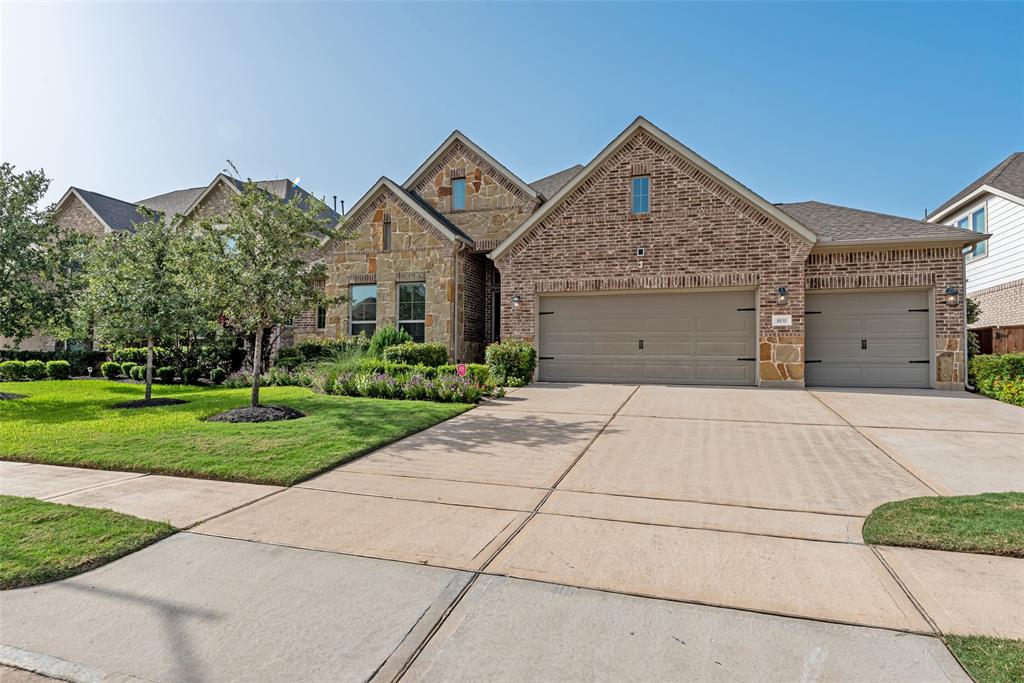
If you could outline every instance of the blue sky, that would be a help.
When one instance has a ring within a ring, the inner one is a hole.
[[[1024,143],[1024,3],[641,4],[289,3],[5,4],[0,8],[0,157],[21,167],[43,167],[53,180],[49,199],[57,199],[70,184],[130,200],[208,182],[230,157],[245,176],[301,178],[306,190],[354,203],[382,173],[400,182],[456,127],[529,182],[573,164],[587,162],[640,113],[772,202],[818,200],[919,218]]]

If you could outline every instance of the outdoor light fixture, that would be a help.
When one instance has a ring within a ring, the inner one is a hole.
[[[787,288],[781,285],[777,290],[777,303],[780,305],[787,305],[789,302],[789,294]]]
[[[518,295],[513,295],[510,300],[514,309],[518,309],[522,302],[522,297]]]
[[[947,306],[956,306],[959,302],[960,298],[958,289],[954,287],[947,287],[945,290],[945,298]]]

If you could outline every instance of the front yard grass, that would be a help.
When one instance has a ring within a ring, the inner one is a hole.
[[[948,497],[922,497],[887,503],[875,509],[864,523],[863,536],[866,543],[997,555],[1024,558],[1024,493],[1012,492]]]
[[[979,683],[1018,683],[1024,679],[1024,641],[1003,639],[981,636],[945,636],[944,641],[971,676]]]
[[[473,405],[327,396],[299,387],[268,387],[260,390],[263,404],[286,404],[306,414],[302,419],[254,424],[206,422],[203,418],[229,409],[248,405],[249,390],[173,385],[154,385],[154,396],[179,398],[188,401],[182,405],[129,410],[111,409],[112,404],[143,397],[143,386],[102,380],[0,383],[0,391],[23,393],[29,398],[0,402],[0,459],[291,486],[317,473],[469,410]]]
[[[28,586],[68,577],[91,569],[128,554],[174,533],[175,529],[167,523],[145,520],[113,511],[58,504],[24,497],[0,496],[0,590]]]

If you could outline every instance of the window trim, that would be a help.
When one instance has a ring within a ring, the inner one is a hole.
[[[422,343],[426,341],[426,325],[427,293],[427,287],[425,281],[396,282],[396,326],[401,330],[403,323],[422,324],[424,328]],[[423,319],[403,319],[401,316],[401,290],[403,286],[409,286],[422,285],[423,289]]]
[[[969,230],[978,234],[983,234],[988,232],[989,206],[987,200],[979,205],[974,206],[962,213],[957,214],[955,219],[951,220],[947,225]],[[965,262],[970,263],[984,259],[990,254],[990,249],[989,240],[986,239],[964,252]],[[983,225],[980,233],[974,229],[974,216],[979,213],[983,213]],[[977,253],[977,249],[979,245],[983,245],[984,252],[979,255]],[[960,223],[965,223],[965,226],[961,226]]]
[[[451,178],[451,191],[450,202],[452,211],[462,211],[466,209],[467,192],[466,194],[467,185],[465,177]],[[461,183],[462,190],[461,194],[462,206],[456,206],[455,204],[456,194],[455,189],[457,183]]]
[[[630,177],[630,216],[646,216],[650,215],[651,211],[650,194],[651,196],[651,184],[649,174],[644,174],[640,175],[635,175]],[[645,180],[646,191],[643,195],[639,195],[636,191],[636,185],[638,180]],[[635,203],[638,196],[643,196],[645,199],[645,206],[643,211],[636,211]]]
[[[374,331],[376,331],[377,323],[377,301],[378,285],[375,283],[359,283],[355,284],[350,284],[348,292],[349,296],[348,325],[348,332],[350,336],[358,336],[353,330],[353,325],[357,324],[362,325],[366,325],[370,324],[371,320],[353,320],[353,308],[356,303],[355,297],[353,295],[353,290],[358,287],[373,287],[375,303],[374,306],[374,318],[372,322],[374,326]]]

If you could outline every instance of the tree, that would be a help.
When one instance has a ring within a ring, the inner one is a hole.
[[[37,330],[51,331],[70,327],[72,303],[82,285],[81,268],[91,244],[90,236],[71,231],[61,231],[53,220],[53,207],[39,208],[40,203],[49,186],[49,181],[42,170],[17,173],[13,165],[3,162],[0,166],[0,336],[12,338],[16,345]]]
[[[202,311],[191,297],[185,282],[189,270],[187,238],[178,220],[166,221],[156,213],[140,208],[140,222],[136,224],[134,233],[114,233],[106,236],[94,251],[88,267],[88,292],[84,304],[94,324],[94,335],[98,342],[114,345],[127,345],[145,339],[147,350],[145,400],[152,398],[153,348],[156,343],[181,334],[196,324],[196,318],[202,316]]]
[[[966,316],[968,326],[976,323],[980,316],[981,312],[981,308],[980,304],[977,300],[970,298],[966,298]],[[968,331],[968,358],[980,355],[980,340],[976,332]]]
[[[285,201],[267,192],[248,179],[243,185],[240,193],[232,197],[231,207],[225,215],[204,219],[199,223],[198,234],[207,261],[192,281],[203,290],[205,299],[212,302],[226,324],[253,340],[253,362],[251,406],[258,407],[265,329],[286,323],[309,309],[329,303],[320,283],[326,278],[326,269],[322,263],[315,263],[312,256],[339,232],[335,214],[313,196],[297,193],[291,200]]]

